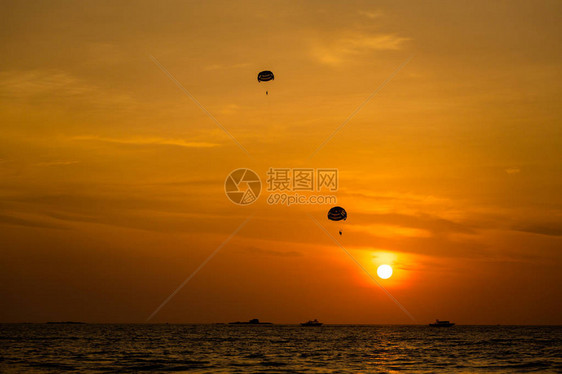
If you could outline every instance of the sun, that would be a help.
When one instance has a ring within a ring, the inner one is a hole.
[[[384,264],[378,267],[377,272],[378,276],[383,279],[387,279],[391,277],[393,272],[392,266]]]

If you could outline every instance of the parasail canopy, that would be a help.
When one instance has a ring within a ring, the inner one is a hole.
[[[266,81],[274,80],[274,74],[270,71],[265,70],[267,71],[262,71],[258,73],[258,78],[257,76],[258,82],[268,82]]]
[[[327,216],[329,220],[336,221],[346,220],[347,218],[347,213],[344,208],[337,206],[330,209]]]

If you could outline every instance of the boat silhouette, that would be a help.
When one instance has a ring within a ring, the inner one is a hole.
[[[231,322],[228,324],[235,325],[271,325],[274,323],[268,322],[260,322],[259,319],[255,318],[256,319],[252,319],[247,322],[240,322],[242,321],[235,322]]]
[[[308,322],[302,323],[301,322],[301,326],[314,327],[321,326],[324,324],[315,319],[313,320],[309,320]]]
[[[430,323],[429,326],[434,327],[450,327],[455,325],[455,323],[451,323],[450,321],[441,321],[437,319],[435,323]]]

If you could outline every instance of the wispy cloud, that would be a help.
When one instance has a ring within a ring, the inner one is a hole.
[[[244,68],[250,66],[250,64],[248,63],[237,63],[235,64],[213,64],[209,65],[204,68],[206,70],[220,70],[237,69]]]
[[[380,11],[367,11],[361,10],[357,12],[359,13],[358,14],[367,18],[372,19],[378,18],[382,16],[384,12]]]
[[[505,172],[508,174],[517,174],[521,172],[520,168],[512,167],[510,168],[505,169]]]
[[[54,94],[63,95],[81,95],[89,92],[91,88],[79,82],[78,79],[62,71],[52,71],[31,70],[27,71],[10,71],[0,73],[0,92],[2,96],[22,97],[34,95]]]
[[[356,213],[357,219],[376,225],[383,225],[387,227],[395,227],[394,232],[403,236],[424,237],[431,236],[428,234],[437,235],[445,235],[450,233],[475,234],[475,228],[471,225],[461,222],[457,222],[439,217],[425,214],[417,214],[413,215],[392,213],[382,214]],[[404,230],[397,230],[401,228]]]
[[[553,223],[549,224],[534,224],[518,225],[513,228],[515,231],[519,231],[534,234],[549,236],[562,236],[562,225]]]
[[[80,163],[80,161],[62,160],[57,160],[53,161],[39,162],[34,165],[38,166],[64,166],[76,164]]]
[[[182,139],[176,138],[148,137],[117,138],[87,135],[82,136],[75,136],[71,137],[71,140],[82,141],[94,141],[110,143],[134,145],[151,145],[174,146],[189,148],[207,148],[219,146],[219,144],[207,142],[187,141]]]
[[[45,102],[66,102],[61,100],[62,98],[86,101],[88,104],[120,106],[136,104],[132,97],[125,93],[114,90],[101,87],[80,77],[61,70],[45,69],[43,70],[16,70],[0,72],[0,97],[18,100],[39,99]]]
[[[375,51],[399,50],[403,48],[404,43],[410,40],[410,38],[402,37],[395,34],[377,34],[373,35],[357,33],[353,33],[336,39],[327,43],[320,43],[312,48],[312,53],[313,57],[323,64],[334,65],[338,65],[347,59],[352,57],[356,58],[360,55]]]
[[[239,105],[235,104],[230,104],[226,105],[219,111],[223,114],[235,114],[239,112],[241,108],[240,107]]]
[[[411,227],[406,227],[398,225],[374,224],[366,224],[364,225],[357,225],[346,227],[346,231],[355,231],[372,232],[376,232],[378,237],[396,238],[397,237],[417,237],[424,238],[431,237],[432,235],[431,231],[427,229],[423,229]]]
[[[274,250],[255,247],[246,247],[241,250],[256,255],[274,256],[279,257],[296,257],[304,255],[301,252],[293,250],[285,251]]]
[[[25,227],[37,228],[60,229],[69,229],[65,226],[34,219],[23,218],[14,216],[4,215],[0,215],[0,225],[20,226]]]

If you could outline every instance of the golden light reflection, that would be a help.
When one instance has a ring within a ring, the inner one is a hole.
[[[398,288],[408,287],[411,282],[412,270],[417,260],[418,256],[397,251],[395,253],[388,250],[382,250],[364,249],[363,254],[360,261],[364,264],[370,273],[374,275],[378,275],[380,279],[385,279],[385,287]],[[390,267],[392,275],[386,278],[381,277],[378,270],[382,265],[386,265]]]
[[[428,230],[415,228],[392,225],[378,224],[371,224],[369,225],[356,225],[348,229],[350,230],[358,232],[375,233],[379,237],[391,238],[400,237],[427,238],[432,236]]]

